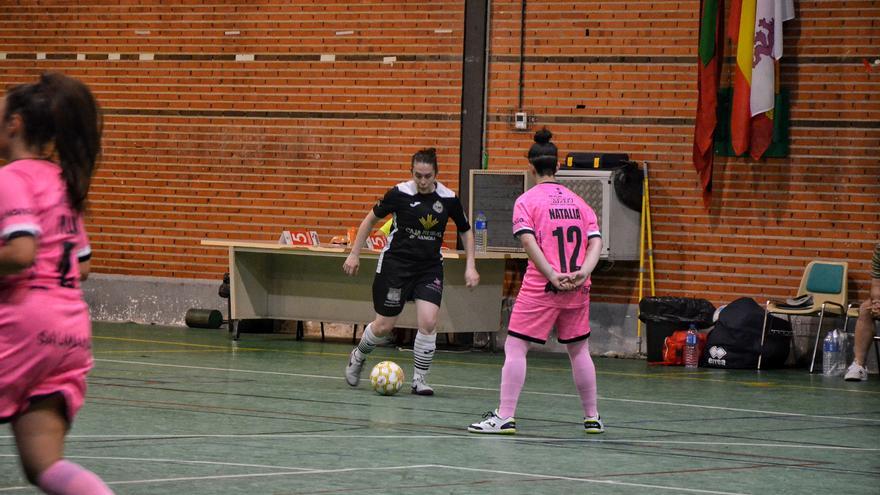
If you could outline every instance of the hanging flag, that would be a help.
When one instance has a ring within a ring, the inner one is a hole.
[[[750,107],[750,99],[752,78],[753,44],[749,41],[754,39],[754,35],[756,0],[742,0],[739,12],[739,25],[735,73],[734,74],[734,92],[731,113],[731,139],[735,153],[739,156],[749,150],[751,112]]]
[[[774,124],[774,103],[778,89],[778,60],[782,57],[783,39],[782,34],[783,22],[794,18],[794,9],[793,0],[757,0],[755,16],[752,70],[752,80],[750,96],[751,124],[749,146],[749,152],[753,159],[761,158],[771,143]]]
[[[702,188],[704,205],[708,207],[711,197],[711,183],[714,158],[714,136],[717,123],[717,99],[722,65],[720,60],[723,55],[723,22],[724,0],[702,0],[701,8],[698,55],[699,53],[698,72],[698,98],[693,151],[693,164],[699,175]]]
[[[728,29],[727,34],[732,43],[737,44],[739,37],[740,21],[742,2],[742,0],[733,0],[730,9],[728,21]]]

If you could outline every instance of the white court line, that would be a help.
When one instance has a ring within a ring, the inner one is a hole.
[[[323,469],[269,473],[253,473],[228,475],[196,476],[173,478],[162,478],[120,481],[104,481],[109,486],[190,481],[197,481],[290,476],[355,472],[367,472],[405,470],[428,468],[437,468],[482,473],[509,475],[534,478],[610,485],[671,491],[717,495],[748,495],[738,492],[727,492],[676,487],[638,483],[633,483],[610,480],[603,480],[519,472],[429,464],[421,465],[361,468]],[[27,489],[31,487],[10,487],[8,488],[0,488],[0,492]]]
[[[65,458],[72,459],[120,460],[124,460],[166,463],[215,465],[241,467],[247,467],[301,471],[307,471],[311,469],[303,468],[284,466],[236,463],[213,461],[203,461],[176,459],[156,458],[144,458],[105,456],[66,455]],[[13,457],[18,458],[18,454],[0,454],[0,458],[5,457]]]
[[[136,364],[149,366],[179,368],[204,370],[242,373],[275,375],[300,377],[337,380],[344,379],[343,377],[319,375],[279,372],[228,368],[223,368],[196,366],[180,365],[134,361],[106,359],[95,359],[96,362],[104,362],[130,364]]]
[[[432,467],[431,465],[412,465],[410,466],[402,466],[359,468],[325,469],[305,469],[301,471],[289,471],[269,473],[249,473],[229,475],[195,476],[172,478],[160,478],[136,480],[116,481],[103,481],[110,486],[153,483],[168,482],[193,481],[216,480],[251,478],[259,478],[283,476],[296,475],[317,474],[338,473],[364,471],[388,471],[408,469],[418,469]],[[5,491],[10,491],[29,487],[13,487],[9,488],[1,488],[0,492]]]
[[[880,423],[880,419],[864,418],[858,418],[842,416],[814,415],[802,413],[783,412],[715,406],[668,402],[631,399],[610,398],[601,395],[597,398],[604,400],[654,405],[658,405],[739,412],[790,417],[799,417],[815,419],[824,419]],[[335,380],[342,380],[344,377],[266,371],[248,370],[168,364],[134,361],[103,359],[95,359],[96,362],[103,362],[144,365],[149,366],[166,367],[242,373],[276,375]],[[499,392],[498,388],[473,387],[469,386],[437,384],[432,385],[447,388],[493,392]],[[523,390],[521,394],[541,395],[546,396],[572,398],[578,398],[577,394],[553,393]]]
[[[66,438],[75,439],[165,440],[172,439],[229,438],[245,438],[292,439],[296,438],[341,439],[446,440],[462,440],[466,441],[487,440],[490,436],[473,434],[451,435],[383,435],[353,434],[349,435],[296,433],[283,434],[271,433],[257,433],[253,434],[188,434],[166,435],[133,434],[67,435]],[[593,444],[648,444],[671,445],[707,445],[706,441],[649,440],[629,439],[591,439],[544,437],[491,436],[492,440],[499,442],[570,443]],[[710,445],[720,447],[750,447],[865,452],[880,452],[880,448],[872,448],[803,444],[731,442],[718,442],[713,439]],[[278,466],[272,466],[226,463],[231,466],[260,467],[282,469],[297,469]],[[14,439],[13,435],[0,435],[0,440]],[[109,457],[93,457],[97,459],[117,459]],[[13,455],[0,455],[0,457],[18,457]],[[152,459],[159,462],[163,459]]]
[[[850,417],[845,416],[812,415],[810,414],[772,411],[737,408],[703,405],[686,404],[670,402],[656,401],[651,401],[632,399],[627,399],[600,397],[604,400],[635,403],[657,405],[665,405],[679,407],[688,407],[736,412],[754,413],[761,414],[768,414],[791,417],[801,417],[815,419],[826,419],[880,423],[880,419]],[[533,392],[536,394],[543,394],[540,392]]]
[[[433,465],[429,467],[443,468],[462,471],[468,471],[508,475],[531,477],[545,479],[552,479],[568,481],[574,481],[622,486],[663,490],[670,490],[678,492],[700,493],[704,494],[723,495],[748,495],[740,492],[726,492],[710,490],[694,489],[637,483],[633,483],[610,480],[587,479],[583,478],[561,476],[497,470],[440,465]]]

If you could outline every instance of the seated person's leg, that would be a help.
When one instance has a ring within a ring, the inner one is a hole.
[[[859,315],[855,327],[854,356],[854,360],[847,371],[845,376],[845,380],[850,381],[862,381],[867,379],[867,370],[865,366],[867,354],[873,339],[875,323],[871,310],[871,300],[867,299],[859,306]]]

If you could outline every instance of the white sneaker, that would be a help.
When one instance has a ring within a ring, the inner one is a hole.
[[[353,387],[357,386],[359,382],[365,360],[358,360],[355,353],[356,349],[351,351],[348,364],[345,369],[345,379],[348,384]]]
[[[430,396],[434,394],[434,389],[425,382],[425,378],[422,376],[414,376],[412,383],[411,392],[413,394],[426,396]]]
[[[504,418],[499,417],[497,409],[496,410],[485,413],[482,421],[469,425],[468,431],[473,433],[494,434],[512,435],[516,433],[516,426],[514,417]]]
[[[600,417],[596,416],[597,417],[584,418],[584,429],[586,434],[600,434],[605,432],[604,425]]]
[[[868,371],[865,367],[860,365],[854,361],[849,367],[844,377],[845,381],[863,381],[867,380]]]

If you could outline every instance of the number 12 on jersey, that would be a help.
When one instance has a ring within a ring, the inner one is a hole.
[[[582,232],[580,228],[576,226],[569,226],[566,231],[560,226],[552,231],[553,236],[557,239],[558,252],[560,264],[560,270],[562,273],[575,272],[580,268],[577,264],[582,243]],[[574,244],[571,254],[567,260],[566,253],[566,246]]]

